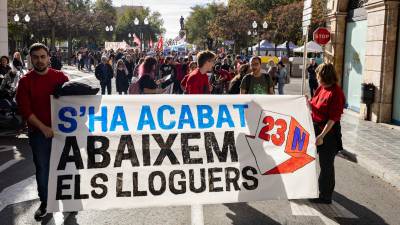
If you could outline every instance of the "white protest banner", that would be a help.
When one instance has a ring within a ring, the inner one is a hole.
[[[316,155],[315,138],[310,114],[304,96],[273,96],[251,95],[221,96],[199,95],[142,95],[138,96],[81,96],[52,99],[52,126],[55,133],[52,144],[47,208],[49,212],[99,209],[144,207],[241,202],[274,199],[296,199],[317,197]]]
[[[108,50],[112,50],[110,49],[116,50],[121,49],[125,50],[131,47],[127,44],[127,43],[123,41],[124,42],[105,42],[105,49]]]

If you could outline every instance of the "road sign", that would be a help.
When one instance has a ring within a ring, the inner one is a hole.
[[[303,16],[303,21],[311,20],[312,16],[312,14],[308,14]]]
[[[310,26],[311,22],[311,20],[306,20],[308,21],[303,21],[302,26],[303,27]]]
[[[326,45],[330,40],[330,33],[328,29],[326,28],[320,27],[316,29],[313,34],[313,40],[317,43],[321,45]]]
[[[304,9],[303,12],[303,16],[308,14],[312,14],[312,8],[307,8],[309,9]]]
[[[305,0],[304,3],[304,9],[311,8],[312,2],[311,0]]]
[[[308,32],[308,26],[304,26],[303,29],[303,36],[305,36]]]

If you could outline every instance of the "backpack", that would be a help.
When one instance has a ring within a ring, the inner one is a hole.
[[[247,79],[246,82],[246,87],[245,85],[246,89],[246,94],[249,94],[249,91],[252,77],[251,77]],[[269,76],[268,74],[264,73],[263,74],[266,80],[268,80]]]
[[[138,94],[142,94],[142,93],[140,89],[140,78],[136,77],[132,77],[131,84],[130,84],[128,89],[128,93],[133,95]]]
[[[94,88],[87,84],[75,81],[69,81],[57,86],[53,94],[55,98],[57,98],[61,96],[66,96],[85,95],[95,95],[99,92],[99,88]]]

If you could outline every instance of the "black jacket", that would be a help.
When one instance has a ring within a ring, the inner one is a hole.
[[[101,84],[104,84],[110,82],[113,76],[113,70],[111,66],[112,65],[106,64],[100,63],[100,64],[96,66],[95,71],[95,77],[99,80]],[[101,69],[105,66],[105,70]]]

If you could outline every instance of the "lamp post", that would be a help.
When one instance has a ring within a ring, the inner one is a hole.
[[[17,22],[17,24],[21,23],[24,28],[25,26],[26,25],[22,22],[25,21],[23,22],[28,23],[29,23],[31,19],[29,15],[27,13],[24,18],[23,16],[23,20],[23,21],[21,21],[20,23],[20,19],[21,19],[19,15],[17,14],[15,14],[14,18],[13,18],[16,24]],[[23,38],[21,39],[24,39],[24,35],[22,33],[22,37]],[[16,42],[16,48],[17,46],[17,40]],[[23,40],[22,41],[23,42],[25,40]],[[28,42],[27,44],[29,44]]]
[[[258,40],[258,51],[257,55],[260,56],[260,35],[262,30],[257,28],[259,28],[259,27],[256,21],[253,21],[251,25],[253,31],[249,30],[248,33],[249,36],[253,35],[253,38],[257,36],[258,37],[257,42]],[[262,23],[262,28],[266,30],[268,28],[268,24],[265,20],[263,24]],[[253,53],[253,50],[252,51]]]
[[[111,33],[111,37],[112,39],[112,35],[113,29],[114,29],[112,25],[108,26],[106,26],[105,30],[107,31],[105,32],[110,32]]]
[[[144,36],[143,30],[144,26],[145,26],[149,25],[149,21],[147,17],[144,19],[143,24],[144,25],[141,25],[138,18],[136,17],[134,21],[134,24],[139,27],[139,35],[142,42],[140,48],[142,52],[144,48]]]
[[[251,37],[253,33],[250,29],[247,33],[249,36],[250,37]],[[252,42],[250,42],[251,44],[251,55],[253,55],[253,47]],[[254,39],[254,34],[253,37]]]

